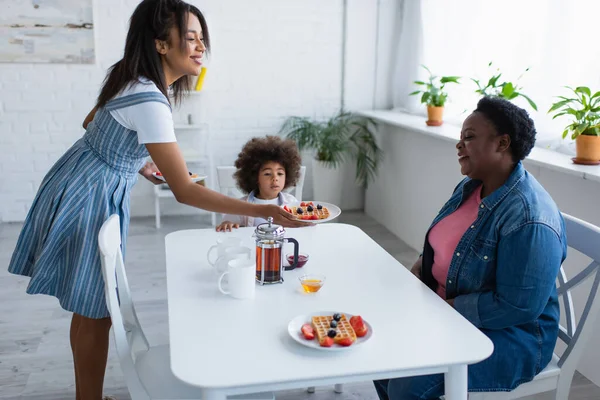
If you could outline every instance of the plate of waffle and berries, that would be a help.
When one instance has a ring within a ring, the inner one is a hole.
[[[302,345],[319,350],[330,351],[342,351],[359,346],[371,339],[373,332],[371,325],[367,322],[359,315],[354,315],[346,313],[332,312],[318,312],[308,315],[300,315],[291,320],[288,325],[288,332],[293,339]]]
[[[292,214],[299,219],[310,221],[314,223],[319,223],[328,222],[338,217],[341,213],[341,209],[337,206],[331,203],[314,201],[304,201],[302,202],[294,203],[282,206],[284,210]]]

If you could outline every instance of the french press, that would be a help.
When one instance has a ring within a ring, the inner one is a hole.
[[[299,246],[298,241],[292,238],[285,238],[285,231],[283,227],[273,223],[273,217],[268,217],[267,222],[259,225],[255,228],[256,256],[256,281],[262,285],[268,284],[283,283],[283,278],[282,273],[284,269],[289,270],[295,269],[298,263]],[[291,241],[294,245],[294,256],[292,265],[288,267],[283,267],[283,244]]]

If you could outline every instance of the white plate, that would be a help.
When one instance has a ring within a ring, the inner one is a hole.
[[[332,311],[322,311],[305,315],[301,315],[294,318],[288,323],[288,333],[294,340],[304,346],[318,350],[327,351],[343,351],[350,350],[367,342],[373,335],[373,330],[371,325],[365,320],[363,320],[368,329],[367,334],[361,338],[357,338],[356,342],[349,346],[342,346],[335,344],[331,347],[321,347],[316,337],[312,340],[305,339],[301,331],[301,326],[307,323],[310,324],[312,316],[334,315],[336,312]],[[338,312],[341,314],[345,314],[348,321],[353,315],[348,313]]]
[[[195,178],[191,178],[192,182],[196,182],[205,180],[208,177],[206,176],[199,176]],[[156,178],[163,181],[164,182],[166,182],[165,178],[162,176],[156,174],[154,171],[152,175]]]
[[[315,207],[320,204],[328,209],[330,214],[327,219],[313,220],[306,220],[309,222],[317,224],[322,223],[329,222],[338,217],[341,213],[341,209],[337,206],[333,204],[325,202],[316,201],[312,200]],[[287,205],[289,206],[300,206],[301,202],[293,203]],[[304,202],[307,203],[307,201]]]

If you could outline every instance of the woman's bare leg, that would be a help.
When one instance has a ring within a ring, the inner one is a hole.
[[[76,332],[72,333],[71,343],[73,351],[76,381],[76,386],[77,400],[102,400],[104,378],[108,354],[109,338],[109,333],[111,325],[111,318],[94,319],[88,318],[74,313],[72,325],[76,325]]]
[[[79,386],[77,369],[75,353],[75,348],[74,344],[76,343],[77,334],[79,326],[80,319],[77,314],[73,314],[70,330],[70,339],[71,347],[73,355],[74,368],[75,378],[76,396],[76,400],[81,400],[81,397],[79,393]]]

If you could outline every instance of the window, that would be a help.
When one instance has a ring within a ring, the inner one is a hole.
[[[563,116],[555,120],[547,112],[557,95],[568,95],[568,91],[562,86],[589,86],[593,92],[600,90],[600,46],[597,41],[597,25],[600,14],[600,2],[595,0],[506,0],[499,2],[476,0],[421,0],[420,5],[422,40],[421,59],[414,61],[429,67],[435,75],[457,75],[463,77],[460,85],[447,85],[450,101],[446,104],[445,119],[450,122],[460,122],[475,106],[479,96],[473,91],[477,88],[470,78],[476,78],[486,82],[499,67],[502,76],[498,82],[505,80],[514,82],[518,77],[522,92],[537,102],[538,112],[534,111],[523,98],[518,98],[513,101],[528,110],[536,123],[538,134],[538,145],[556,148],[567,143],[562,141],[561,135],[569,119]],[[422,69],[418,78],[425,78],[428,74]],[[487,66],[491,60],[492,67]]]

